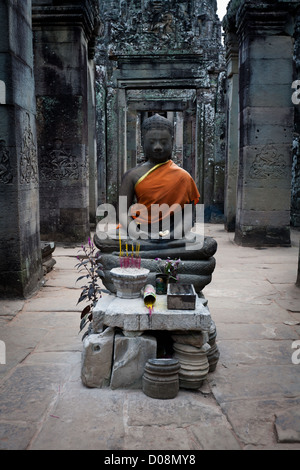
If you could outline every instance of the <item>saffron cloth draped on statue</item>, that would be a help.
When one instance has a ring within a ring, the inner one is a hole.
[[[133,205],[131,209],[131,213],[138,224],[146,224],[155,223],[176,212],[176,206],[172,208],[173,204],[177,205],[177,210],[181,210],[185,204],[198,203],[200,195],[193,179],[189,173],[175,164],[171,159],[166,162],[156,165],[138,180],[135,186],[135,192],[137,200],[137,204],[141,204],[145,206],[148,212],[148,220],[146,212],[137,212],[138,207]],[[152,211],[152,220],[151,217],[151,206],[154,204],[160,205],[164,204],[170,207],[168,209],[164,208],[161,212],[156,213]]]

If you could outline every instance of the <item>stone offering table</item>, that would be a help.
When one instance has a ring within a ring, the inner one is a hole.
[[[135,299],[124,299],[111,295],[100,300],[93,312],[93,328],[94,332],[102,331],[104,326],[120,328],[125,336],[138,336],[149,330],[188,331],[209,332],[211,324],[211,316],[207,304],[207,299],[197,297],[195,310],[169,310],[167,307],[167,295],[158,295],[156,301],[152,315],[150,316],[147,308],[144,304],[142,297]]]
[[[206,299],[197,296],[195,310],[171,310],[167,308],[167,295],[158,295],[152,314],[150,316],[142,297],[134,299],[125,299],[112,295],[102,296],[94,309],[92,325],[89,335],[85,337],[83,344],[82,365],[81,377],[84,384],[89,387],[96,387],[100,388],[109,386],[113,389],[120,388],[141,388],[145,364],[150,359],[157,358],[158,346],[157,336],[170,339],[174,345],[180,345],[181,355],[189,355],[194,351],[196,355],[201,354],[201,365],[205,359],[203,381],[209,371],[214,370],[219,354],[215,343],[216,329],[208,308]],[[191,374],[196,375],[193,371],[199,361],[195,355],[195,363],[187,363],[186,371],[180,371],[187,376]],[[190,388],[200,388],[192,384]],[[210,359],[209,352],[214,352]],[[193,377],[191,384],[196,383]]]

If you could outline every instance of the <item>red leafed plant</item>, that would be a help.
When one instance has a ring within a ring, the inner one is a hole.
[[[76,281],[77,282],[86,278],[86,284],[80,287],[82,290],[77,305],[81,302],[86,301],[90,303],[82,310],[80,320],[80,333],[88,323],[92,321],[93,309],[98,301],[102,296],[102,290],[98,282],[104,274],[102,270],[103,267],[100,261],[101,259],[100,253],[97,249],[89,237],[87,246],[82,245],[82,255],[77,257],[80,262],[75,266],[80,273],[85,273],[80,275]],[[82,339],[86,336],[87,332]]]

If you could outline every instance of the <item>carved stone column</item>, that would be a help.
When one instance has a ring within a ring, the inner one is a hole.
[[[0,296],[25,296],[31,293],[37,286],[43,275],[42,271],[39,226],[38,170],[35,119],[35,95],[33,73],[33,62],[31,16],[31,0],[25,0],[17,3],[12,0],[5,0],[0,3],[0,28],[2,33],[0,37],[0,75],[2,92],[0,98],[0,199],[1,203],[0,214]]]
[[[93,88],[94,70],[91,63],[96,34],[99,25],[97,4],[94,0],[76,1],[33,0],[33,17],[36,91],[37,99],[37,120],[40,186],[41,234],[43,240],[70,241],[85,241],[89,233],[89,197],[95,209],[97,199],[96,188],[94,184],[89,195],[89,157],[91,156],[91,173],[96,179],[95,144],[95,113],[93,109],[95,105]]]
[[[295,39],[294,48],[294,54],[295,72],[293,86],[293,96],[292,100],[294,105],[295,117],[295,129],[293,145],[293,154],[292,177],[292,187],[291,210],[291,224],[296,227],[300,227],[300,4],[295,18],[294,41]]]
[[[238,119],[239,107],[239,74],[238,51],[238,42],[236,34],[227,32],[226,37],[227,86],[226,100],[227,118],[226,146],[225,179],[224,204],[224,217],[225,229],[228,231],[235,231],[237,182],[239,147],[239,123]]]
[[[293,127],[293,106],[291,100],[291,86],[293,74],[293,42],[288,29],[290,14],[290,2],[251,2],[246,0],[237,16],[237,33],[240,43],[239,61],[240,67],[239,91],[240,95],[240,148],[235,241],[239,244],[251,246],[268,245],[290,245],[290,199],[291,177],[291,154]]]

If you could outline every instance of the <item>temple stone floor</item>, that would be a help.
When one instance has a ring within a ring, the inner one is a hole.
[[[211,373],[201,389],[194,391],[180,389],[176,398],[168,400],[153,399],[143,394],[142,390],[85,388],[80,378],[82,342],[82,334],[78,334],[81,305],[76,306],[80,288],[74,285],[78,275],[75,266],[78,247],[57,246],[53,255],[57,262],[52,271],[46,275],[44,286],[28,300],[0,300],[0,340],[6,343],[6,365],[0,363],[0,449],[85,450],[184,450],[289,449],[300,450],[300,355],[297,351],[295,341],[300,345],[300,289],[296,285],[300,231],[292,231],[292,247],[259,249],[236,246],[233,233],[224,232],[223,225],[205,224],[205,235],[214,237],[217,241],[216,266],[211,283],[203,291],[217,329],[217,341],[220,357],[216,370]]]

